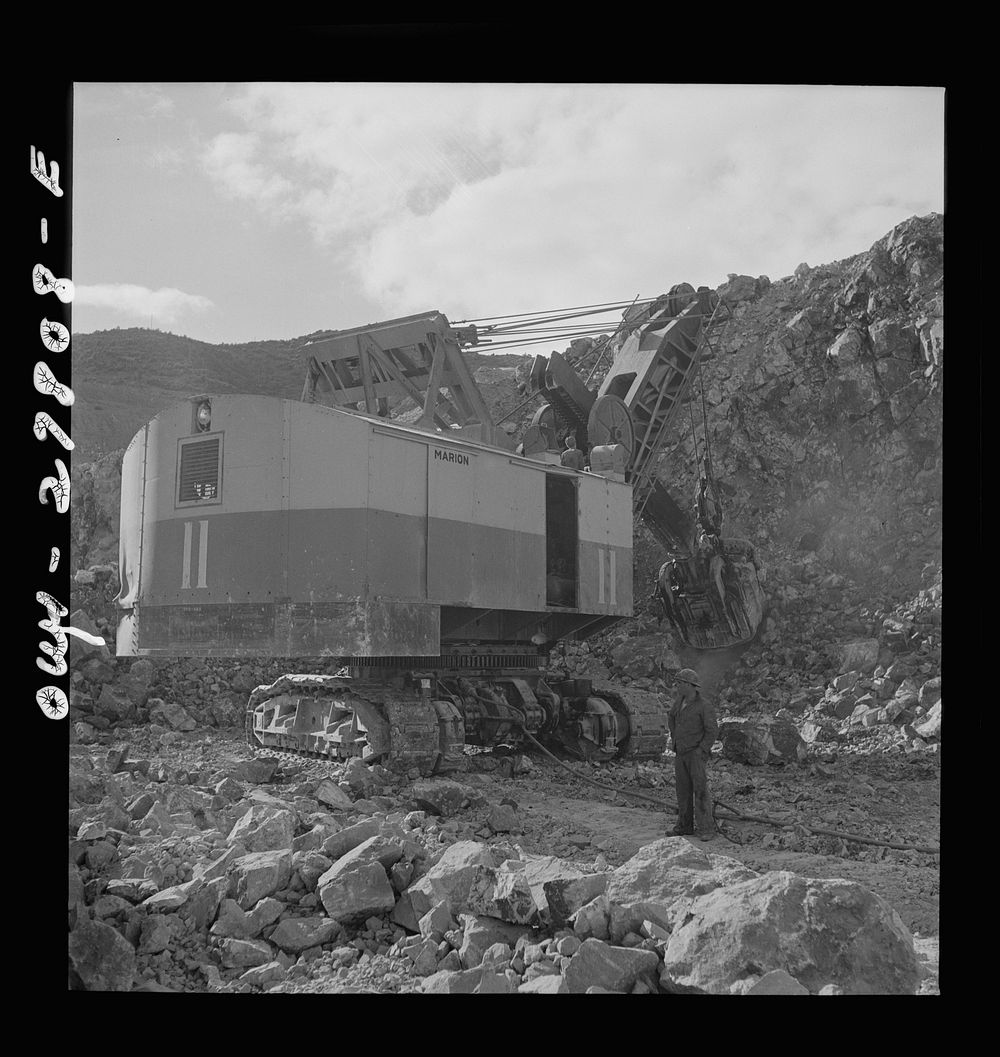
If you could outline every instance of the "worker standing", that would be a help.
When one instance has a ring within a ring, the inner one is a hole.
[[[561,453],[561,465],[576,470],[583,470],[585,466],[585,458],[583,452],[576,447],[576,440],[573,434],[568,434],[565,440],[566,450]]]
[[[672,831],[674,835],[687,835],[696,833],[704,842],[713,839],[715,832],[712,801],[707,781],[707,763],[718,732],[718,726],[713,705],[701,695],[698,673],[687,667],[677,674],[680,694],[667,719],[675,754],[675,774],[679,816],[677,825]]]

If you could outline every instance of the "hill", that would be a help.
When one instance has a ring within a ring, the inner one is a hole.
[[[246,393],[297,399],[301,393],[308,351],[304,347],[313,334],[295,338],[234,344],[212,344],[167,332],[142,328],[117,329],[73,335],[73,387],[77,398],[72,410],[74,461],[92,460],[125,447],[141,426],[161,410],[180,399],[201,393]],[[511,366],[523,358],[509,355],[484,356],[471,351],[467,357],[474,370],[478,365]]]

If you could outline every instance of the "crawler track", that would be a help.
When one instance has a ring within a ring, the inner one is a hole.
[[[257,687],[251,694],[245,715],[245,730],[248,747],[256,754],[299,759],[345,760],[356,756],[372,763],[379,762],[396,770],[404,771],[414,768],[425,774],[434,773],[442,762],[442,732],[438,713],[433,704],[415,694],[388,688],[360,686],[347,676],[284,675],[270,685]],[[318,701],[335,698],[338,712],[353,713],[356,717],[348,736],[337,740],[328,739],[324,731],[307,732],[290,728],[281,733],[256,729],[255,720],[270,699],[303,697],[315,696]]]
[[[462,768],[465,737],[463,716],[453,704],[394,687],[358,682],[346,675],[284,675],[269,685],[257,687],[250,696],[245,715],[245,738],[252,753],[281,759],[344,760],[356,757],[370,763],[381,763],[393,770],[431,775]],[[667,711],[656,693],[599,684],[593,690],[628,720],[628,737],[619,744],[619,757],[632,759],[653,758],[661,756],[667,743]]]

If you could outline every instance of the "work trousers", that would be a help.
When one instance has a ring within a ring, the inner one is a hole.
[[[678,826],[684,830],[695,830],[700,834],[713,833],[715,829],[712,800],[707,781],[706,763],[700,747],[675,755],[675,767],[676,789],[679,812]]]

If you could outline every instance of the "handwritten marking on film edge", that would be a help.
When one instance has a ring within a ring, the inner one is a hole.
[[[69,474],[65,465],[60,459],[56,458],[55,463],[57,476],[49,476],[43,479],[39,488],[39,502],[43,505],[47,505],[49,501],[44,493],[51,490],[57,512],[61,514],[66,513],[69,508],[71,487]]]
[[[67,327],[58,321],[53,321],[43,318],[40,324],[39,332],[43,344],[49,351],[58,352],[64,351],[70,345],[70,333]]]
[[[64,449],[71,450],[75,449],[75,444],[67,434],[52,420],[51,416],[44,412],[38,412],[35,417],[33,429],[37,439],[44,441],[49,434],[61,444]]]
[[[44,715],[48,718],[56,720],[63,719],[68,714],[69,706],[65,693],[58,687],[49,685],[41,688],[36,693],[36,701]]]
[[[35,365],[33,379],[36,390],[41,393],[52,396],[63,406],[71,406],[75,399],[75,395],[70,387],[58,382],[53,373],[44,361],[40,361]]]
[[[74,296],[74,285],[71,279],[65,278],[57,278],[51,270],[41,264],[37,264],[33,267],[32,276],[32,282],[33,288],[37,294],[42,295],[54,292],[61,302],[68,303],[72,301]]]
[[[32,176],[57,197],[62,197],[64,192],[59,186],[59,165],[55,160],[51,161],[47,168],[44,154],[40,150],[36,151],[35,145],[31,145],[30,152],[30,168]]]
[[[38,592],[35,599],[46,608],[46,619],[39,622],[39,627],[53,638],[54,644],[39,642],[39,649],[51,660],[36,658],[37,666],[52,675],[61,676],[67,672],[65,657],[68,646],[67,634],[75,635],[95,646],[105,646],[104,639],[72,627],[62,628],[61,619],[69,611],[47,592]],[[45,493],[51,490],[58,514],[69,510],[70,478],[64,463],[55,458],[57,476],[45,478],[41,483],[38,500],[43,504],[49,503]],[[63,304],[72,301],[75,292],[70,279],[57,279],[49,269],[38,263],[32,273],[33,289],[41,295],[52,291]],[[30,163],[31,175],[57,197],[62,197],[64,192],[59,186],[59,164],[53,160],[46,166],[44,154],[32,145]],[[69,705],[65,692],[57,686],[48,685],[36,690],[36,702],[47,719],[61,720],[68,715]],[[59,383],[45,363],[35,364],[34,384],[37,391],[55,397],[64,407],[72,404],[75,396],[70,388]],[[61,352],[70,345],[70,332],[63,324],[43,319],[40,325],[41,341],[50,352]],[[45,440],[50,435],[68,451],[76,445],[46,412],[37,412],[34,422],[34,433],[39,440]],[[53,574],[59,566],[60,550],[53,545],[47,570]],[[42,216],[40,226],[41,243],[48,244],[48,221]]]
[[[61,627],[61,618],[67,615],[68,610],[50,594],[40,590],[36,595],[36,601],[45,607],[47,614],[46,618],[38,622],[38,626],[55,640],[55,645],[43,641],[39,643],[39,649],[51,658],[51,662],[41,658],[36,658],[37,666],[52,675],[60,676],[65,674],[67,670],[65,655],[68,649],[68,634],[77,637],[91,645],[99,647],[105,645],[104,639],[71,626]]]

